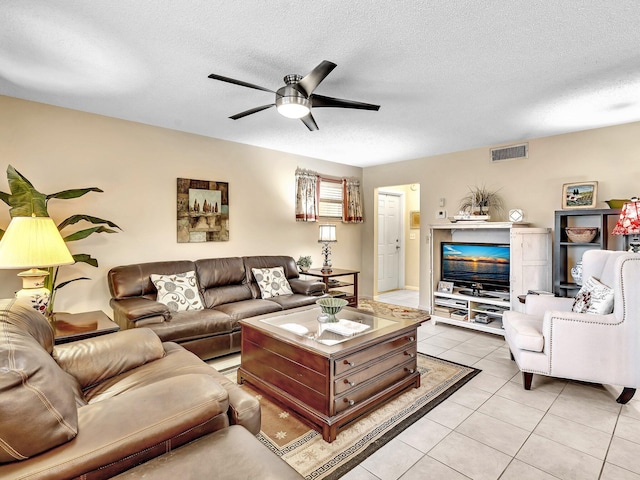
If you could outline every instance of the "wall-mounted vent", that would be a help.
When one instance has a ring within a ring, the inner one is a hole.
[[[523,144],[502,147],[491,149],[491,161],[494,162],[524,158],[528,158],[528,142]]]

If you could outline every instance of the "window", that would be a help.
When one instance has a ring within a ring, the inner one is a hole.
[[[343,190],[341,181],[323,178],[320,178],[319,207],[319,217],[342,218],[343,210]]]

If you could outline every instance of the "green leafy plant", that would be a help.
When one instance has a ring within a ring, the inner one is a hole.
[[[296,262],[296,263],[301,269],[303,268],[307,269],[312,265],[312,261],[311,256],[300,256]]]
[[[43,194],[36,190],[32,183],[10,165],[7,169],[7,177],[11,193],[0,192],[0,199],[10,207],[9,211],[11,218],[17,217],[32,216],[46,217],[50,216],[47,209],[49,200],[54,199],[59,199],[63,200],[79,198],[90,192],[103,193],[101,189],[95,187],[66,190],[51,194]],[[65,242],[71,242],[81,240],[95,233],[117,233],[115,229],[122,230],[113,222],[85,214],[77,214],[69,217],[57,225]],[[47,311],[47,315],[52,313],[56,293],[61,288],[73,282],[81,280],[88,280],[88,277],[80,277],[57,283],[58,271],[59,267],[50,267],[44,286],[51,291],[51,297]],[[98,261],[89,254],[73,254],[74,263],[85,263],[94,267],[98,267]],[[65,235],[62,230],[80,222],[87,222],[94,225]],[[4,230],[0,229],[0,239],[4,234]]]

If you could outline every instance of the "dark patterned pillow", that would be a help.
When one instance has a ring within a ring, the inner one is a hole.
[[[585,313],[606,315],[613,312],[614,302],[614,293],[613,289],[603,284],[597,278],[590,277],[581,288],[574,300],[572,311],[578,313]]]
[[[165,275],[151,274],[150,278],[157,290],[157,301],[166,305],[171,312],[191,310],[199,310],[205,308],[200,297],[197,280],[193,270],[188,272],[170,275]]]
[[[291,295],[293,292],[285,275],[283,267],[274,267],[272,268],[252,268],[253,274],[261,292],[261,297],[264,299],[282,295]]]

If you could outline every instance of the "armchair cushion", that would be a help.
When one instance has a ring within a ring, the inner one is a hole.
[[[584,313],[606,315],[613,312],[614,304],[614,290],[601,282],[592,276],[584,283],[574,300],[572,311],[578,313]]]
[[[544,345],[544,339],[542,331],[542,319],[528,315],[518,314],[514,312],[510,312],[509,324],[510,330],[510,336],[513,343],[518,349],[536,352],[542,352]]]
[[[146,328],[127,330],[82,341],[55,346],[53,355],[55,360],[62,369],[75,377],[82,388],[86,388],[144,364],[163,357],[165,353],[161,340],[154,332]]]

